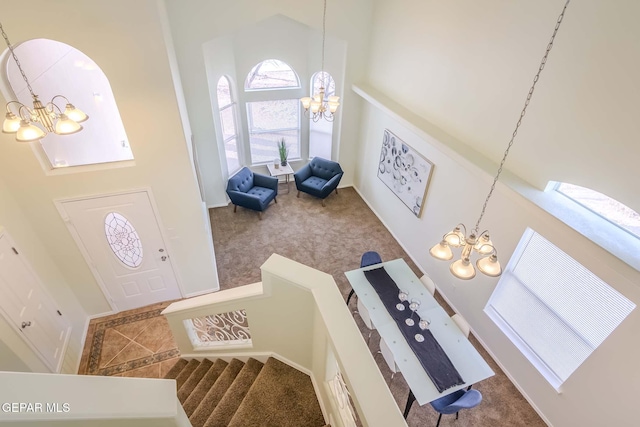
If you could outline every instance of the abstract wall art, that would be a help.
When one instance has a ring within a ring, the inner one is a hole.
[[[386,184],[391,191],[411,210],[416,217],[420,217],[434,165],[404,142],[389,130],[385,128],[378,172],[379,179]]]

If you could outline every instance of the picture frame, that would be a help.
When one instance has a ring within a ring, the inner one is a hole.
[[[402,140],[388,129],[384,129],[382,146],[378,168],[378,177],[411,211],[417,218],[421,216],[428,188],[434,168],[434,164]]]

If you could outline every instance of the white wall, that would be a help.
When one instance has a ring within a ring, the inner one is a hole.
[[[135,166],[123,168],[54,176],[45,176],[29,145],[16,143],[11,135],[0,135],[0,175],[19,208],[22,221],[42,243],[37,247],[48,255],[59,271],[60,286],[70,288],[84,311],[90,315],[108,312],[110,308],[53,203],[56,199],[113,192],[135,188],[151,188],[158,206],[168,244],[186,294],[203,292],[218,288],[206,219],[202,213],[199,191],[195,179],[172,76],[156,0],[132,2],[121,0],[107,3],[63,1],[54,3],[38,0],[34,3],[11,6],[3,14],[3,24],[13,43],[36,37],[53,39],[72,45],[92,58],[102,69],[109,79],[135,156]],[[51,282],[52,273],[36,265],[38,272],[46,283]],[[98,118],[92,117],[86,126]],[[10,224],[3,224],[11,232]]]
[[[493,0],[480,2],[469,0],[447,1],[375,0],[370,60],[366,80],[381,91],[412,111],[498,163],[514,128],[527,93],[563,6],[565,0],[517,1]],[[571,182],[607,194],[640,212],[640,200],[633,185],[640,177],[637,161],[640,151],[637,136],[640,132],[640,107],[636,101],[640,88],[636,77],[640,72],[640,51],[636,42],[640,34],[636,19],[640,12],[640,1],[621,0],[614,3],[604,0],[571,1],[506,167],[538,189],[543,189],[549,180]]]
[[[640,321],[640,312],[636,309],[566,382],[559,395],[510,342],[482,311],[498,280],[479,275],[471,281],[460,281],[448,272],[449,263],[436,260],[428,255],[428,250],[459,222],[473,227],[493,177],[473,166],[426,133],[381,109],[369,104],[365,109],[361,126],[360,159],[356,180],[356,188],[420,267],[433,278],[439,290],[470,323],[474,332],[536,408],[553,426],[596,425],[630,425],[626,414],[606,409],[612,407],[631,407],[635,401],[635,392],[640,391],[640,372],[637,368],[640,349],[635,343]],[[531,227],[588,268],[636,304],[640,306],[640,273],[588,240],[499,182],[480,229],[489,229],[499,252],[501,263],[505,266],[526,227]],[[434,171],[421,218],[417,219],[377,176],[377,172],[383,133],[386,127],[435,164]]]
[[[169,16],[193,131],[198,148],[208,206],[226,205],[226,180],[222,171],[220,156],[225,154],[217,144],[210,96],[206,89],[208,84],[203,46],[212,40],[231,35],[244,34],[255,34],[261,22],[275,15],[281,15],[295,21],[296,25],[309,27],[317,31],[322,25],[322,1],[277,0],[258,2],[247,0],[239,0],[232,2],[221,0],[165,0]],[[341,69],[330,70],[340,88],[347,88],[363,74],[367,58],[367,47],[370,31],[371,9],[370,0],[353,0],[345,1],[329,0],[327,7],[327,65],[332,61],[331,54],[337,55]],[[340,142],[334,157],[339,160],[345,172],[343,183],[351,184],[355,165],[355,142],[357,138],[358,120],[361,100],[348,90],[344,90],[341,108],[341,121],[335,124],[334,135]],[[287,57],[307,58],[308,46],[295,40],[293,34],[287,46],[266,42],[276,35],[267,33],[262,37],[253,35],[254,49],[275,52],[279,50]],[[238,75],[247,73],[257,60],[245,70],[246,64],[240,62],[245,52],[234,48],[236,67]],[[346,48],[337,53],[329,51],[330,38],[346,41]],[[320,50],[317,46],[314,72],[319,68]],[[302,79],[307,80],[311,76],[300,73]],[[236,82],[242,87],[244,77]],[[240,104],[239,113],[244,114],[244,108]],[[344,75],[343,81],[338,80],[338,75]],[[305,64],[298,70],[307,68]],[[308,87],[308,81],[303,83]]]
[[[443,294],[470,322],[475,332],[546,420],[553,426],[596,425],[633,425],[636,421],[611,408],[632,408],[640,388],[640,373],[637,368],[640,349],[635,343],[640,324],[640,315],[637,308],[563,385],[559,395],[481,311],[498,280],[480,276],[469,282],[459,281],[448,273],[448,263],[430,258],[427,250],[459,221],[473,227],[552,32],[565,1],[518,2],[461,0],[453,2],[400,0],[392,2],[376,0],[369,65],[363,81],[376,90],[384,104],[419,126],[415,128],[382,109],[368,105],[362,124],[355,185],[419,265],[432,276]],[[534,186],[528,192],[540,192],[549,180],[570,182],[600,191],[640,211],[640,203],[635,186],[640,174],[636,164],[640,151],[637,141],[640,111],[634,96],[640,89],[636,76],[640,71],[640,50],[635,42],[640,35],[635,19],[640,11],[640,3],[629,0],[617,2],[615,6],[602,0],[572,1],[506,165],[507,171]],[[505,186],[509,173],[503,175],[489,204],[481,229],[489,229],[504,267],[526,227],[533,228],[638,305],[640,301],[640,273]],[[375,175],[384,127],[388,128],[436,164],[422,217],[417,220]],[[433,138],[418,129],[426,129]]]

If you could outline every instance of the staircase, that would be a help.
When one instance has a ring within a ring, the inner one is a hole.
[[[251,358],[245,363],[235,358],[229,362],[219,359],[214,362],[207,359],[201,361],[180,359],[164,378],[176,380],[178,397],[193,427],[319,427],[326,426],[312,383],[309,376],[271,357],[264,363]]]

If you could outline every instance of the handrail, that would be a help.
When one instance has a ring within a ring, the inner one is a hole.
[[[262,354],[274,354],[309,373],[316,384],[319,397],[334,426],[346,425],[340,421],[340,411],[328,385],[328,381],[334,378],[336,373],[336,364],[344,379],[360,421],[365,426],[403,427],[407,425],[358,328],[332,276],[278,255],[274,253],[262,266],[262,282],[205,295],[173,303],[163,311],[168,321],[182,355],[188,357],[220,357]],[[213,348],[199,349],[193,345],[185,329],[185,322],[192,318],[225,312],[245,309],[251,335],[251,345],[247,348]]]

